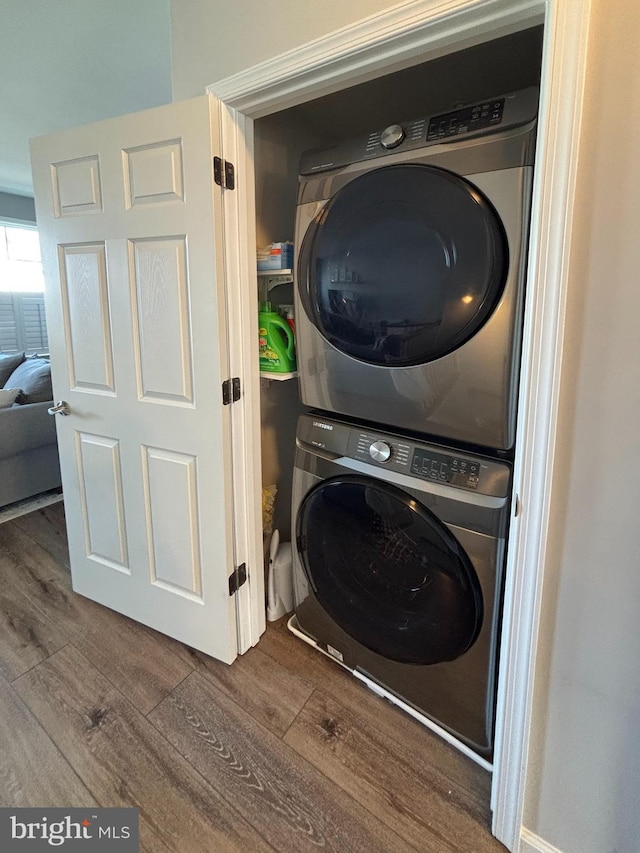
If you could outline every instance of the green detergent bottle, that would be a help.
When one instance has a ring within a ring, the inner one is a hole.
[[[281,317],[277,312],[271,310],[271,302],[260,303],[259,316],[259,348],[260,372],[267,373],[289,373],[296,371],[295,342],[293,332],[286,320]]]

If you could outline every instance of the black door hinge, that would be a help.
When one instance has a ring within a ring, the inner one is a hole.
[[[226,189],[233,190],[235,189],[235,169],[233,164],[218,157],[214,157],[213,163],[214,165],[214,180],[216,184]]]
[[[233,595],[247,580],[247,573],[246,564],[243,563],[235,569],[233,573],[229,577],[229,596]]]
[[[228,405],[233,402],[237,402],[241,396],[241,392],[240,377],[233,377],[235,378],[229,379],[222,383],[222,395],[223,405]]]

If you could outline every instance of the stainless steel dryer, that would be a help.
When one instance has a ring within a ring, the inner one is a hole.
[[[302,401],[311,407],[450,440],[506,450],[514,444],[525,269],[538,90],[530,89],[388,128],[333,148],[308,152],[301,158],[296,227],[296,286],[298,353]]]
[[[501,592],[510,501],[511,469],[507,463],[352,424],[312,413],[299,418],[292,498],[295,529],[294,578],[297,630],[326,653],[433,722],[488,761],[492,756]]]

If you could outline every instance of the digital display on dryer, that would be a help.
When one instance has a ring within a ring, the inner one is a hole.
[[[480,471],[480,463],[476,461],[448,455],[429,450],[416,449],[413,455],[411,467],[411,472],[425,479],[473,489],[477,489]]]
[[[454,136],[502,123],[505,99],[500,98],[448,113],[430,118],[427,134],[427,141]]]

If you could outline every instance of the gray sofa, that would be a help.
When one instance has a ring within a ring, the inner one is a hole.
[[[0,354],[0,434],[0,507],[58,487],[61,485],[55,419],[46,411],[52,404],[51,374],[48,359],[36,355],[26,358],[24,353],[14,354]]]

